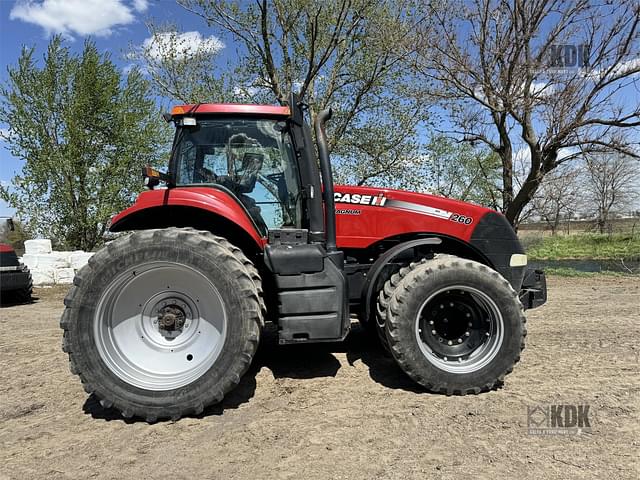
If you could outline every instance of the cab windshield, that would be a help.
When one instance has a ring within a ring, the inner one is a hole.
[[[285,227],[300,227],[299,177],[289,136],[286,131],[284,122],[270,119],[216,119],[198,119],[195,126],[178,127],[173,164],[177,186],[210,185],[220,186],[232,192],[246,208],[253,219],[261,228],[274,229]]]

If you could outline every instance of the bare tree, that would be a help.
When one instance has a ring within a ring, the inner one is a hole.
[[[484,143],[500,156],[502,164],[502,208],[511,223],[517,226],[525,206],[531,201],[546,175],[563,163],[587,154],[613,150],[639,158],[632,144],[639,141],[636,129],[635,137],[622,135],[623,130],[640,127],[640,106],[638,102],[628,102],[628,95],[637,95],[640,69],[640,3],[636,0],[618,0],[614,2],[594,2],[587,0],[475,0],[471,1],[431,2],[425,7],[435,25],[417,35],[418,53],[415,66],[430,83],[450,116],[452,127],[443,129],[466,141]],[[522,146],[530,152],[527,172],[519,188],[514,183],[514,154]]]
[[[635,201],[640,194],[639,188],[640,180],[640,175],[637,162],[628,156],[621,154],[597,154],[586,157],[587,183],[587,190],[592,204],[596,219],[596,226],[600,233],[605,233],[610,226],[611,215],[616,211],[632,210]]]
[[[582,174],[581,169],[564,164],[546,176],[545,177],[531,203],[533,214],[539,216],[547,225],[553,235],[557,235],[562,219],[570,219],[574,215],[578,208],[584,186],[581,181]]]

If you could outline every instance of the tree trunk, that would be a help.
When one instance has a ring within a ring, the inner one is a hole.
[[[518,193],[504,211],[505,216],[512,226],[516,227],[519,223],[521,214],[524,208],[533,198],[541,182],[539,178],[530,174]]]

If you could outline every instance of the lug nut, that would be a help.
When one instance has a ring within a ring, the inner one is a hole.
[[[450,340],[446,343],[448,343],[448,345],[452,345],[452,341]]]
[[[473,325],[470,321],[468,324],[469,327],[472,327]]]
[[[446,318],[444,318],[443,321],[444,323],[448,323],[448,319]]]
[[[470,336],[470,332],[468,331],[466,331],[465,334],[465,336],[468,336],[466,337]]]
[[[490,333],[488,331],[487,333],[486,331],[485,336],[490,337]]]
[[[466,317],[469,318],[471,317],[471,314],[470,313],[466,313]]]
[[[458,338],[458,343],[462,343],[463,342],[462,338]]]
[[[429,322],[430,325],[433,325],[434,323],[433,319],[432,321],[431,319]]]
[[[453,302],[450,302],[449,305],[451,307],[455,306],[454,305]]]
[[[436,335],[436,333],[437,333],[435,329],[434,329],[430,332],[434,335]]]
[[[444,304],[440,304],[440,309],[444,309]]]
[[[448,361],[448,357],[444,356],[446,357],[443,357],[443,359],[445,362]]]

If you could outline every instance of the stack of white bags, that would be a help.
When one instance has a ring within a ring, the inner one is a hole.
[[[34,285],[53,284],[68,284],[72,283],[76,272],[86,264],[93,253],[81,251],[63,251],[53,252],[50,239],[36,239],[25,241],[25,255],[19,260],[23,263],[30,269],[32,276]]]

